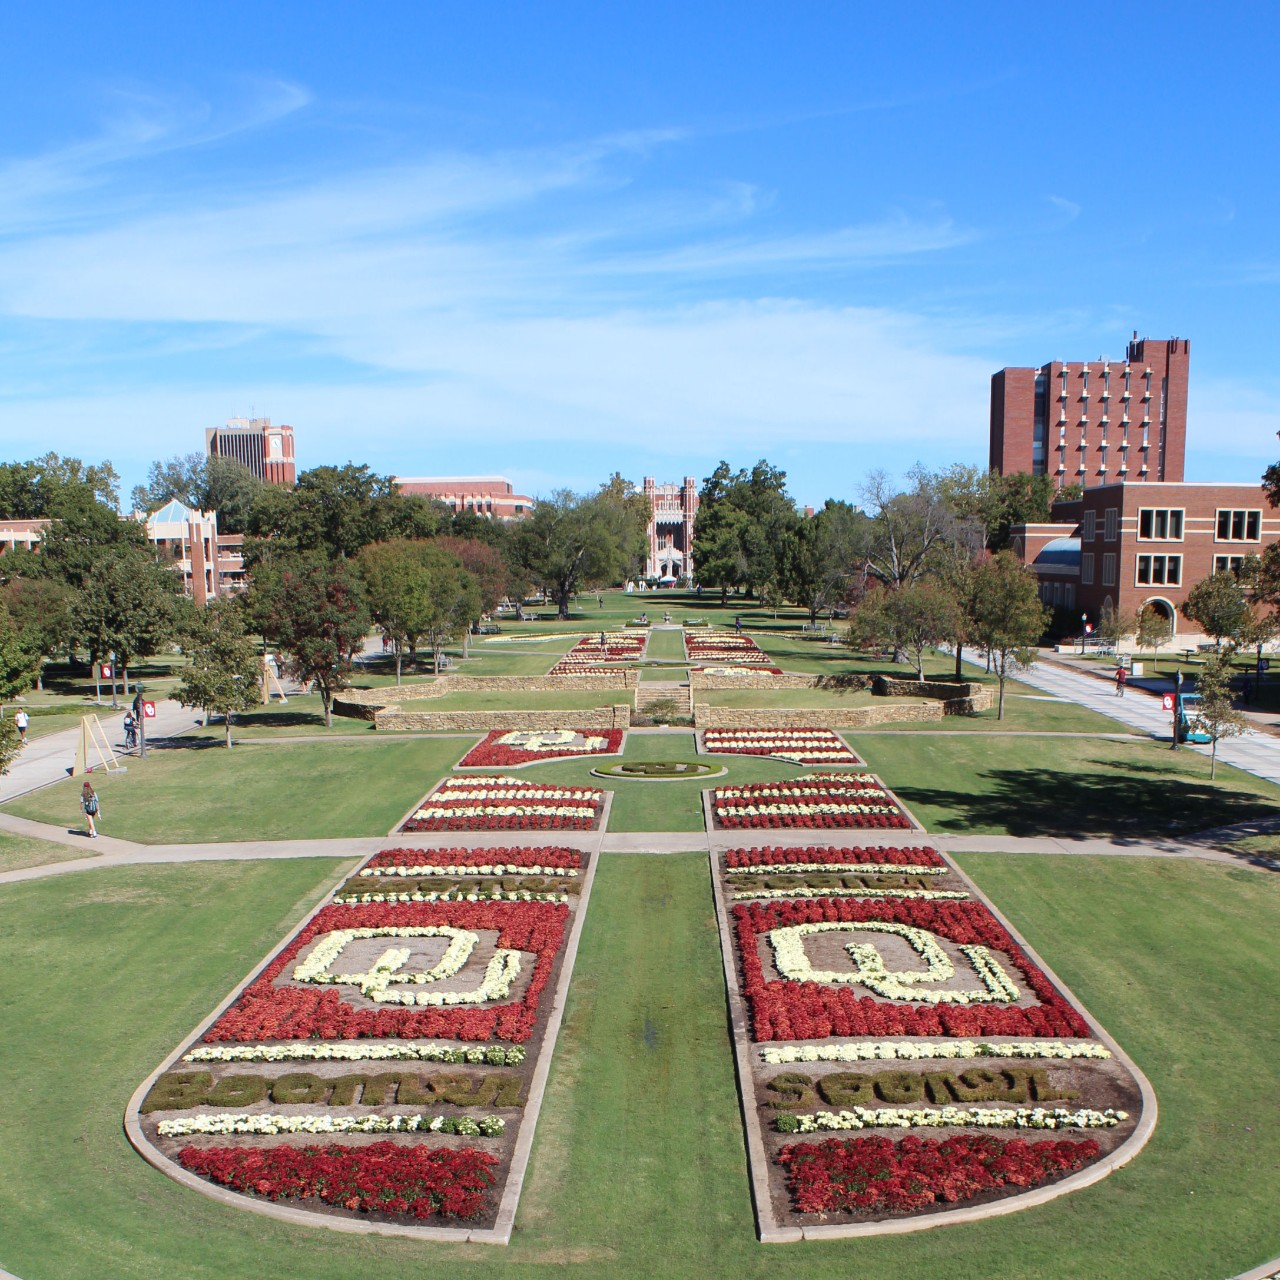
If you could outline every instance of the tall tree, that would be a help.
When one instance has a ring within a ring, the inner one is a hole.
[[[808,611],[810,623],[816,622],[819,613],[832,608],[846,598],[851,578],[862,575],[870,534],[870,520],[849,503],[829,499],[812,517],[798,522],[785,569],[784,594]]]
[[[18,634],[4,608],[0,605],[0,699],[6,700],[20,696],[32,687],[37,669],[35,656]],[[0,718],[0,774],[7,773],[10,766],[22,749],[21,737],[11,717]]]
[[[1229,571],[1222,571],[1198,582],[1191,590],[1180,608],[1184,616],[1200,625],[1204,632],[1214,638],[1219,647],[1224,639],[1236,641],[1248,623],[1250,612],[1244,589],[1239,579]]]
[[[883,586],[869,592],[858,606],[851,623],[850,636],[852,642],[882,644],[907,655],[916,672],[918,681],[924,681],[924,655],[955,633],[958,605],[951,593],[936,581],[923,580],[910,584],[892,588]]]
[[[787,576],[799,519],[793,501],[785,490],[786,473],[761,459],[751,469],[734,472],[724,460],[702,484],[694,530],[694,556],[699,584],[720,589],[723,602],[731,589],[766,595],[780,589]]]
[[[909,487],[902,492],[893,487],[884,471],[871,472],[864,486],[864,502],[873,522],[868,558],[873,574],[890,586],[910,585],[931,569],[936,553],[949,541],[963,541],[963,532],[957,526],[963,520],[952,507],[938,477],[919,466],[908,473]]]
[[[51,518],[61,515],[63,503],[98,502],[114,510],[118,502],[119,477],[109,461],[87,465],[79,459],[61,457],[53,452],[36,459],[26,462],[0,463],[0,516],[12,519],[30,519]]]
[[[513,574],[499,545],[482,539],[442,536],[434,539],[434,544],[457,559],[473,578],[479,591],[482,612],[491,613],[515,588]]]
[[[17,577],[10,580],[0,591],[0,600],[6,608],[24,645],[41,660],[37,671],[36,688],[42,688],[42,662],[57,653],[65,653],[71,645],[74,635],[73,607],[75,592],[65,584],[54,579]]]
[[[1039,599],[1037,579],[1033,571],[1022,566],[1010,551],[1002,551],[979,566],[976,572],[972,600],[972,632],[977,643],[986,649],[997,675],[999,687],[998,720],[1003,718],[1006,682],[1015,669],[1032,665],[1037,657],[1035,646],[1048,623],[1050,611]]]
[[[176,597],[181,590],[181,578],[172,570],[157,563],[148,550],[123,545],[100,552],[91,574],[82,582],[71,609],[77,634],[90,653],[91,661],[100,661],[111,653],[123,675],[124,693],[129,694],[129,669],[141,658],[152,656],[173,636]]]
[[[629,514],[600,494],[585,496],[562,490],[538,501],[533,513],[512,532],[512,559],[530,581],[544,588],[557,603],[560,619],[568,619],[570,598],[580,589],[609,585],[622,580],[642,551],[645,527],[634,513]]]
[[[219,600],[191,613],[182,634],[180,647],[189,660],[175,693],[182,706],[203,707],[206,713],[223,716],[226,748],[232,747],[232,726],[235,713],[248,710],[259,701],[262,660],[258,643],[246,633],[246,616],[243,607],[236,600]]]
[[[1099,638],[1114,648],[1118,646],[1124,637],[1132,635],[1137,631],[1137,620],[1136,615],[1118,610],[1107,600],[1101,609],[1096,630]]]
[[[936,476],[940,492],[959,518],[976,521],[981,527],[986,548],[993,552],[1008,548],[1012,527],[1029,523],[1046,523],[1052,520],[1052,506],[1055,501],[1079,497],[1082,490],[1078,484],[1058,489],[1053,476],[1016,472],[1003,475],[996,471],[956,464]]]
[[[288,670],[300,681],[314,683],[320,692],[326,727],[332,727],[332,696],[346,684],[353,667],[353,656],[362,643],[369,621],[356,576],[345,563],[325,561],[282,570],[276,593],[266,602],[267,626],[286,654]]]

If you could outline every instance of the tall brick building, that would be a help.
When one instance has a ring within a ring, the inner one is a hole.
[[[209,457],[217,456],[230,458],[242,464],[261,480],[273,484],[292,486],[296,480],[293,427],[288,425],[272,425],[270,418],[231,418],[225,428],[206,429],[206,452]]]
[[[1050,362],[1038,368],[1004,368],[992,376],[990,407],[990,467],[1002,475],[1015,472],[1055,476],[1059,488],[1075,483],[1087,488],[1119,482],[1181,482],[1184,477],[1190,340],[1175,338],[1166,340],[1138,339],[1136,331],[1123,360],[1084,362]]]

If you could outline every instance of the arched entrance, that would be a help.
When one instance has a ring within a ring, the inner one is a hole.
[[[1151,597],[1144,601],[1142,607],[1150,606],[1159,612],[1171,625],[1171,638],[1177,635],[1178,619],[1177,611],[1167,599],[1160,597]]]

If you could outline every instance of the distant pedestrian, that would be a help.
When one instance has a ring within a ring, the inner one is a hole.
[[[735,630],[739,633],[741,633],[743,629],[741,616],[737,616],[735,619]]]
[[[86,781],[83,785],[81,801],[81,806],[86,818],[88,829],[89,838],[97,838],[96,820],[100,813],[100,806],[99,799],[90,782]]]
[[[607,645],[606,633],[602,631],[599,637],[599,644],[604,649]]]
[[[598,608],[603,609],[603,595],[598,593],[597,598]]]
[[[1123,698],[1128,677],[1126,668],[1121,664],[1117,669],[1115,677],[1116,693],[1117,697]]]
[[[14,718],[14,722],[19,732],[21,741],[24,745],[27,740],[27,730],[29,722],[28,714],[25,708],[19,707],[16,712]]]

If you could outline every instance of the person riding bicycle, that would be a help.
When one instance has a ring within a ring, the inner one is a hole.
[[[136,747],[137,743],[136,724],[132,711],[126,710],[123,720],[123,726],[125,741],[125,747],[130,750]]]

